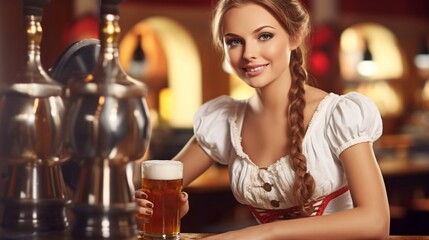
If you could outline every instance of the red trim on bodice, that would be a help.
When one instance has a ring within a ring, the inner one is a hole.
[[[256,208],[249,205],[248,206],[250,210],[259,223],[266,223],[281,220],[299,218],[301,215],[299,206],[296,206],[285,209],[266,209]],[[326,196],[316,199],[313,204],[314,208],[313,212],[310,216],[319,216],[323,214],[329,202],[339,196],[348,191],[348,186],[345,186]]]

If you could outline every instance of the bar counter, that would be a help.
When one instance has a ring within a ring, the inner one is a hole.
[[[186,240],[196,239],[200,239],[206,236],[210,236],[212,234],[196,233],[184,233],[181,235],[181,239]],[[421,239],[419,240],[429,239],[429,236],[391,236],[387,239],[400,240],[416,240]]]
[[[74,240],[72,237],[67,234],[63,233],[52,233],[40,234],[36,236],[23,235],[19,236],[5,236],[3,235],[1,229],[0,231],[0,239],[3,240],[19,240],[23,239],[28,240]],[[180,239],[183,240],[192,240],[201,239],[205,237],[213,235],[213,233],[182,233]],[[392,235],[394,236],[389,236],[388,240],[423,240],[427,239],[429,240],[429,236],[404,236]],[[135,240],[144,239],[142,238],[136,237]],[[127,239],[130,240],[132,239]]]
[[[20,236],[5,236],[0,228],[0,240],[56,240],[75,240],[69,234],[61,232],[62,233],[48,233],[36,235],[24,235],[20,234]],[[181,233],[181,240],[192,240],[201,239],[205,237],[213,235],[213,233]],[[389,236],[388,240],[424,240],[428,239],[429,240],[429,236],[406,236],[392,235],[394,236]],[[143,239],[143,238],[136,237],[135,240]],[[126,239],[129,240],[133,240],[135,239]],[[113,239],[115,238],[110,238]],[[82,240],[84,239],[79,239]]]
[[[379,164],[388,188],[395,186],[395,188],[401,186],[407,189],[419,183],[426,185],[429,178],[429,159],[425,159],[420,161],[400,161],[384,162]],[[225,168],[212,167],[204,174],[186,188],[186,191],[190,192],[205,193],[209,191],[229,190],[229,182],[227,169]],[[35,235],[31,235],[19,233],[17,234],[11,234],[0,229],[0,240],[19,240],[23,239],[28,240],[74,240],[68,233],[60,232],[47,233]],[[429,235],[392,235],[387,239],[402,240],[410,239],[408,240],[429,239]],[[181,233],[181,239],[185,240],[192,239],[200,239],[206,236],[212,235],[214,233]],[[413,181],[404,181],[411,177]],[[187,231],[193,232],[194,230],[192,229]],[[194,231],[197,232],[198,228]]]

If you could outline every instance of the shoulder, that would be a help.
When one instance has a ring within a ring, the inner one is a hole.
[[[314,114],[314,113],[319,106],[322,101],[328,96],[328,93],[320,89],[314,87],[308,86],[306,90],[306,98],[305,96],[306,104],[305,113],[306,119],[310,120]]]
[[[201,105],[202,106],[198,109],[205,109],[214,110],[228,108],[239,102],[239,100],[234,99],[229,96],[225,95],[221,95],[208,101]]]
[[[318,105],[329,93],[323,90],[311,86],[307,86],[305,90],[306,92],[306,101],[308,105]]]
[[[201,106],[200,107],[195,114],[193,120],[195,133],[203,133],[215,131],[219,131],[219,129],[229,129],[229,120],[233,120],[237,118],[239,109],[243,109],[239,106],[245,105],[247,101],[245,100],[237,100],[225,95],[221,96],[208,101]]]
[[[225,95],[224,95],[217,97],[206,102],[204,104],[200,106],[196,113],[194,117],[194,121],[201,118],[225,118],[229,116],[232,110],[236,108],[239,104],[243,102],[244,101],[237,100]]]
[[[361,93],[355,92],[350,92],[348,93],[343,95],[339,95],[337,96],[337,100],[335,106],[338,110],[338,108],[343,109],[349,109],[348,113],[353,114],[374,114],[379,115],[379,112],[377,106],[376,106],[374,101],[367,96]],[[358,110],[357,112],[353,110]]]
[[[373,142],[381,136],[382,132],[382,121],[381,116],[374,102],[368,97],[360,93],[355,92],[351,92],[343,95],[330,94],[330,104],[327,115],[328,123],[326,134],[335,147],[334,148],[337,155],[346,148],[357,143],[366,141]]]
[[[346,125],[367,124],[371,124],[372,121],[381,121],[381,116],[379,111],[373,100],[363,94],[356,92],[350,92],[343,95],[339,95],[331,93],[329,97],[330,101],[328,101],[327,118],[329,118],[332,123],[336,123],[336,125]]]
[[[206,153],[214,160],[227,165],[228,156],[231,148],[230,126],[230,122],[229,120],[237,116],[237,111],[241,105],[246,102],[242,100],[237,100],[227,96],[220,96],[204,103],[197,111],[194,117],[194,134],[199,144]]]

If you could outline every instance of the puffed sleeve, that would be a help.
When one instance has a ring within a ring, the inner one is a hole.
[[[227,96],[221,96],[207,102],[200,107],[195,114],[193,119],[194,133],[198,143],[209,156],[214,160],[222,164],[227,164],[228,160],[228,154],[231,148],[230,133],[228,119],[230,112],[230,110],[233,106],[234,100]]]
[[[352,92],[339,97],[340,98],[336,106],[332,109],[332,113],[328,121],[327,134],[328,141],[330,142],[332,149],[337,158],[346,149],[351,146],[363,142],[373,142],[381,136],[382,132],[382,120],[379,112],[375,104],[371,99],[364,95],[356,92]]]

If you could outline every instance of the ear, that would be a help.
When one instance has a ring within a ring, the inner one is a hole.
[[[303,32],[302,30],[298,32],[293,35],[290,36],[290,44],[291,50],[294,50],[298,48],[301,44],[303,39],[302,40]]]

